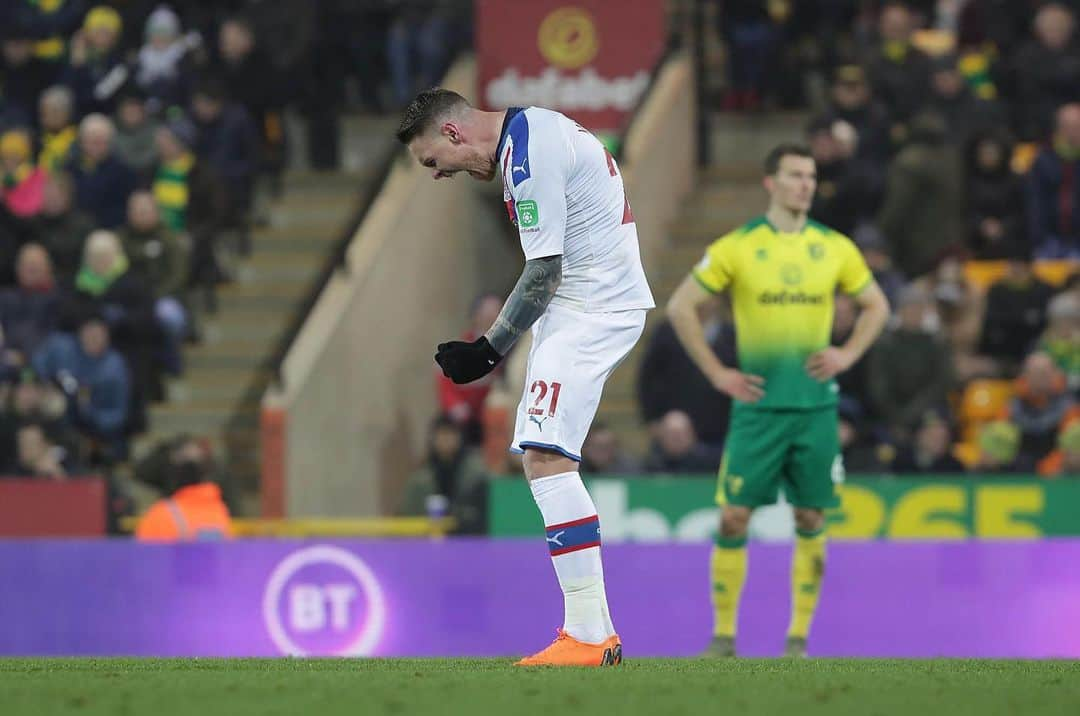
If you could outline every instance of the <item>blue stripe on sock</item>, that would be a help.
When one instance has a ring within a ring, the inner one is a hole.
[[[546,528],[547,543],[552,556],[563,554],[599,545],[601,540],[598,516],[594,515],[587,518]]]

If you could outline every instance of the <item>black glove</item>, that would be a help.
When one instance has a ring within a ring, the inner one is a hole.
[[[465,384],[476,380],[493,371],[503,357],[493,348],[484,336],[473,342],[453,341],[437,345],[435,360],[440,366],[444,374],[456,384]]]

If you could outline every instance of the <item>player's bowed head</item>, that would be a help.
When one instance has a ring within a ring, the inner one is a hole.
[[[419,93],[404,111],[396,136],[421,165],[431,170],[434,179],[450,178],[463,171],[478,181],[491,181],[498,174],[496,157],[504,116],[504,112],[486,112],[473,107],[459,93],[440,88],[432,88]]]

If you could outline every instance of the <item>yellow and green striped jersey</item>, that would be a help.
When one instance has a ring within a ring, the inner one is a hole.
[[[714,294],[729,289],[734,313],[740,371],[763,376],[765,395],[758,403],[738,407],[766,409],[818,408],[836,404],[837,389],[834,381],[822,383],[810,377],[804,366],[809,355],[829,345],[836,289],[856,295],[872,282],[872,274],[851,239],[821,224],[809,220],[800,233],[780,233],[764,216],[753,220],[713,242],[691,274],[706,289]]]

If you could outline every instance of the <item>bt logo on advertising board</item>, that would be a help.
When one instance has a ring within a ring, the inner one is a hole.
[[[267,583],[263,597],[263,618],[270,637],[281,653],[297,656],[366,656],[374,653],[384,630],[386,615],[385,599],[376,576],[366,563],[347,550],[326,544],[301,549],[289,555],[275,567]]]

